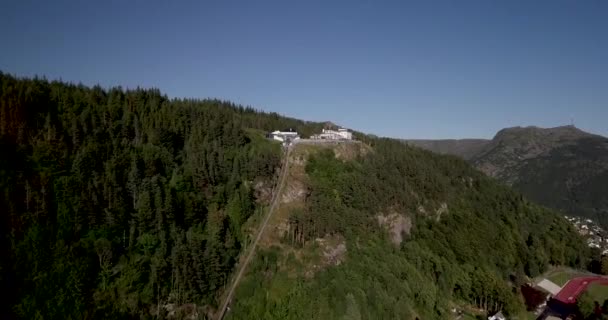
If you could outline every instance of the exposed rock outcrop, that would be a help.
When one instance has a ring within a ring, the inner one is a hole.
[[[387,215],[377,215],[376,217],[378,222],[380,226],[385,228],[389,232],[392,242],[396,245],[400,245],[403,240],[403,234],[409,235],[412,227],[412,222],[411,218],[397,213],[392,213]]]
[[[291,181],[286,185],[281,197],[281,203],[285,204],[294,202],[295,201],[303,201],[307,195],[308,191],[304,184],[300,181],[295,179]]]
[[[331,240],[323,238],[318,238],[315,240],[318,245],[322,249],[325,265],[334,265],[332,266],[340,265],[344,261],[347,250],[346,244],[345,240],[341,238]]]
[[[267,181],[261,180],[257,180],[259,181],[256,181],[253,188],[254,190],[254,196],[256,200],[256,202],[267,205],[271,203],[270,202],[272,198],[272,184]]]

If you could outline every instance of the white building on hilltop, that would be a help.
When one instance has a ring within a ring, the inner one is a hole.
[[[315,139],[334,140],[352,140],[352,132],[348,131],[348,129],[344,128],[339,128],[336,132],[335,130],[323,129],[321,134],[315,135],[311,138]]]
[[[272,132],[268,134],[268,138],[285,143],[288,143],[294,140],[296,140],[300,139],[300,138],[297,132],[291,128],[280,131],[278,130]]]

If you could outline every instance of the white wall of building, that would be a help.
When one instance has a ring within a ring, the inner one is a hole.
[[[323,129],[321,134],[317,136],[321,139],[336,140],[346,139],[347,140],[352,140],[352,132],[350,132],[346,129],[339,129],[338,131],[332,130]]]
[[[275,131],[270,133],[270,137],[274,140],[284,142],[288,140],[297,140],[300,138],[297,132],[290,132],[292,131],[286,132],[279,131]]]
[[[352,140],[352,132],[351,132],[346,129],[342,128],[338,130],[338,134],[339,134],[345,138],[345,139]]]

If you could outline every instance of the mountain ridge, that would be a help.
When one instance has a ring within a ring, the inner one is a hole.
[[[406,140],[406,143],[436,152],[450,154],[463,158],[485,173],[515,188],[539,203],[567,213],[592,218],[605,225],[608,223],[608,196],[599,195],[598,189],[608,188],[608,183],[601,178],[608,175],[608,138],[603,136],[586,132],[572,125],[549,128],[533,126],[503,128],[490,140],[481,140],[472,145],[467,139],[460,143],[464,146],[459,150],[455,151],[449,148],[454,142],[419,140]]]
[[[465,138],[467,139],[439,139],[435,140],[419,139],[415,139],[403,140],[407,143],[442,154],[452,154],[461,157],[466,160],[470,159],[470,157],[483,149],[491,140],[483,139]]]

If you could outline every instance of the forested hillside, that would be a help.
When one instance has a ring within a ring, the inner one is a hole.
[[[608,197],[604,191],[608,186],[608,138],[588,133],[573,126],[563,126],[552,128],[526,127],[505,128],[499,131],[492,140],[405,140],[409,144],[415,145],[431,151],[456,155],[466,160],[487,174],[511,186],[532,200],[566,214],[590,218],[604,226],[608,227]]]
[[[483,151],[492,140],[480,139],[451,139],[435,140],[413,139],[403,140],[408,144],[416,146],[438,153],[455,155],[464,159],[469,160],[476,155]]]
[[[37,79],[19,79],[0,73],[0,289],[4,308],[0,308],[0,318],[45,319],[144,319],[193,316],[203,319],[217,306],[217,300],[266,202],[281,161],[281,147],[263,138],[264,131],[295,126],[304,136],[319,130],[324,124],[308,123],[215,100],[168,99],[157,90],[133,90],[92,88]],[[440,156],[390,140],[357,135],[370,151],[338,160],[331,150],[315,152],[306,159],[292,159],[305,165],[306,183],[304,208],[289,213],[289,225],[280,243],[259,252],[233,302],[228,317],[244,319],[445,319],[451,302],[515,314],[523,308],[514,287],[528,275],[534,276],[552,264],[579,266],[587,263],[586,247],[565,221],[552,212],[532,204],[513,191],[492,181],[456,157]],[[342,259],[310,270],[318,262],[307,258],[307,251],[334,240],[341,244]],[[397,243],[379,222],[387,220],[406,221]]]
[[[535,127],[511,128],[501,130],[482,153],[475,155],[471,160],[473,164],[485,172],[512,186],[534,201],[568,214],[590,218],[604,226],[608,227],[608,196],[605,191],[608,187],[608,138],[588,133],[573,126],[564,126],[544,129]]]
[[[338,157],[330,150],[320,149],[306,160],[305,169],[308,177],[307,196],[303,209],[290,212],[289,225],[281,240],[261,252],[235,298],[231,319],[415,319],[448,319],[453,305],[491,312],[500,310],[512,317],[517,317],[525,311],[518,286],[547,269],[551,265],[583,266],[587,258],[587,248],[565,220],[553,212],[528,202],[519,194],[487,177],[456,157],[438,155],[388,139],[370,139],[373,150],[349,161]],[[294,165],[302,161],[302,156],[295,156]]]
[[[0,318],[89,319],[164,317],[171,310],[178,315],[186,304],[196,304],[201,315],[216,303],[216,295],[225,282],[248,235],[244,225],[264,204],[264,199],[255,195],[271,188],[280,160],[280,146],[263,139],[264,130],[295,127],[307,134],[320,129],[320,125],[263,113],[215,100],[169,100],[157,90],[132,90],[92,88],[42,80],[19,79],[0,73],[0,231],[1,243],[0,280],[3,306],[0,310]]]

